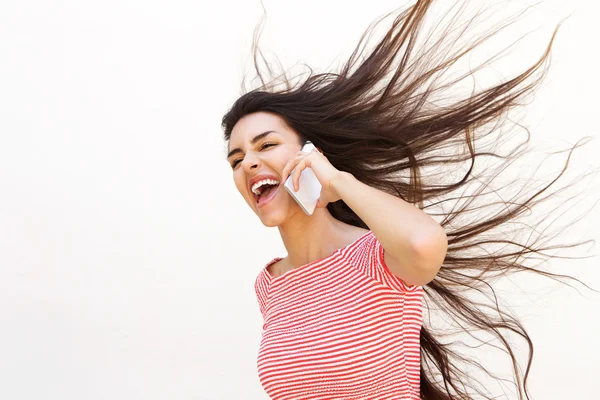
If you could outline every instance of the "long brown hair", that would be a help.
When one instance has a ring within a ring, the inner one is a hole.
[[[552,43],[561,24],[554,31],[549,43],[534,64],[502,82],[453,100],[448,91],[486,65],[492,58],[445,84],[439,83],[442,75],[474,49],[518,19],[507,20],[461,47],[458,43],[475,19],[458,24],[465,5],[459,1],[444,30],[421,41],[424,21],[433,0],[420,0],[408,8],[388,14],[367,29],[353,53],[338,72],[318,73],[288,77],[286,73],[277,74],[258,48],[258,33],[253,46],[254,66],[260,86],[243,94],[223,117],[224,139],[228,141],[234,126],[242,116],[259,111],[276,113],[305,140],[309,140],[319,147],[337,169],[349,172],[360,181],[412,203],[429,213],[445,228],[449,245],[443,265],[435,279],[424,287],[424,306],[433,314],[433,308],[451,318],[452,325],[474,337],[477,331],[496,340],[510,358],[514,383],[520,399],[529,398],[527,383],[533,356],[533,343],[524,326],[498,303],[493,283],[497,278],[519,272],[529,272],[565,283],[576,278],[547,271],[530,261],[562,257],[548,252],[582,245],[588,242],[550,244],[557,236],[545,235],[541,227],[558,208],[544,212],[531,226],[525,223],[526,213],[539,212],[540,204],[554,198],[571,185],[555,188],[556,184],[566,171],[572,153],[583,141],[568,149],[565,165],[547,185],[526,181],[533,193],[525,194],[521,178],[498,186],[501,173],[527,152],[529,132],[524,126],[525,140],[513,144],[501,153],[498,149],[513,139],[506,128],[509,111],[520,105],[546,75]],[[492,399],[465,364],[493,378],[499,379],[482,365],[458,350],[460,342],[443,340],[448,332],[436,330],[425,317],[420,337],[421,353],[421,398],[428,400],[471,399],[475,394]],[[332,215],[343,222],[368,229],[367,225],[341,200],[326,206]],[[523,339],[528,350],[526,369],[521,369],[508,334],[515,334]],[[367,52],[366,45],[376,28],[391,17],[393,21],[386,34]],[[508,187],[513,197],[504,200],[500,190]],[[443,39],[453,41],[452,46],[443,46]],[[484,173],[475,173],[481,161]],[[496,161],[497,165],[482,162],[487,159]],[[482,299],[474,302],[473,294]],[[554,222],[551,227],[561,230]]]

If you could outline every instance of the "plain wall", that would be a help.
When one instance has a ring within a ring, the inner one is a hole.
[[[248,66],[252,32],[262,13],[260,1],[174,1],[109,0],[93,2],[24,0],[0,3],[0,399],[36,399],[128,399],[267,399],[256,375],[256,355],[263,325],[254,293],[254,278],[267,261],[286,254],[276,229],[265,229],[235,189],[225,155],[219,119],[238,95],[244,66]],[[596,2],[581,0],[570,2],[544,1],[532,15],[544,28],[521,54],[540,55],[555,23],[571,12],[555,42],[550,73],[528,108],[524,121],[532,130],[532,143],[568,147],[584,135],[599,137],[596,38],[600,37]],[[535,399],[596,399],[600,357],[599,295],[533,279],[520,282],[525,289],[518,299],[508,292],[537,345],[530,387]],[[348,55],[365,28],[376,17],[403,4],[389,0],[351,1],[265,1],[268,17],[263,43],[268,51],[274,51],[287,67],[303,60],[323,71]],[[600,273],[595,258],[553,261],[552,271],[573,274],[598,288]],[[582,173],[598,162],[598,140],[576,154],[572,171]],[[599,238],[597,209],[566,239]],[[589,188],[591,200],[599,195]]]

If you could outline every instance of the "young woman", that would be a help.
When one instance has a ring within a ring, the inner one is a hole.
[[[511,231],[524,212],[553,197],[549,190],[558,178],[524,196],[517,190],[495,210],[493,184],[504,168],[521,155],[514,146],[511,158],[492,151],[508,138],[501,128],[502,116],[539,83],[552,42],[535,65],[505,81],[449,102],[443,92],[472,75],[473,71],[443,85],[438,80],[443,72],[507,24],[463,47],[426,41],[417,46],[425,17],[432,1],[422,0],[397,15],[385,35],[368,54],[359,46],[339,72],[309,75],[294,83],[284,74],[267,81],[255,57],[256,71],[263,85],[241,96],[222,119],[235,186],[265,226],[278,228],[288,255],[272,259],[259,273],[255,285],[264,324],[258,359],[258,375],[265,390],[272,399],[467,399],[477,395],[489,398],[482,386],[468,374],[462,363],[479,366],[446,342],[423,317],[424,305],[437,307],[453,319],[455,326],[472,333],[478,330],[499,339],[514,364],[514,379],[519,399],[528,397],[526,386],[532,354],[532,343],[521,323],[495,304],[492,278],[524,270],[555,278],[559,276],[526,265],[534,255],[547,257],[546,237],[533,226]],[[291,173],[297,190],[300,172],[310,167],[323,187],[315,213],[309,217],[281,185]],[[517,367],[517,359],[506,337],[507,330],[523,337],[529,346],[528,365],[523,374]],[[466,27],[453,17],[438,37],[459,40]],[[502,160],[495,168],[486,164],[488,175],[475,173],[474,160],[489,156]],[[308,140],[320,149],[306,154],[300,150]],[[468,296],[472,291],[484,295],[478,303]],[[524,240],[518,235],[524,231],[531,235]]]

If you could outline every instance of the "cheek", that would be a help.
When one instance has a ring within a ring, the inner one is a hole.
[[[296,152],[288,150],[287,151],[279,153],[276,158],[273,159],[271,164],[277,171],[277,173],[281,173],[288,163],[291,160],[296,156]]]
[[[237,190],[242,194],[246,192],[246,184],[242,177],[237,174],[238,173],[234,173],[234,183],[236,187]]]

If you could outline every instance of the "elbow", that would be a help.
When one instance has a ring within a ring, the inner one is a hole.
[[[423,286],[431,282],[437,275],[445,259],[448,245],[446,233],[440,225],[440,229],[429,235],[413,240],[409,247],[409,251],[405,252],[402,256],[395,256],[387,252],[384,252],[385,262],[391,273],[403,280],[407,285]]]
[[[436,233],[428,235],[426,238],[414,242],[412,246],[415,261],[414,265],[418,272],[417,274],[419,282],[415,282],[414,284],[422,286],[427,284],[435,278],[442,266],[447,254],[448,241],[444,230],[440,225],[440,229]]]

